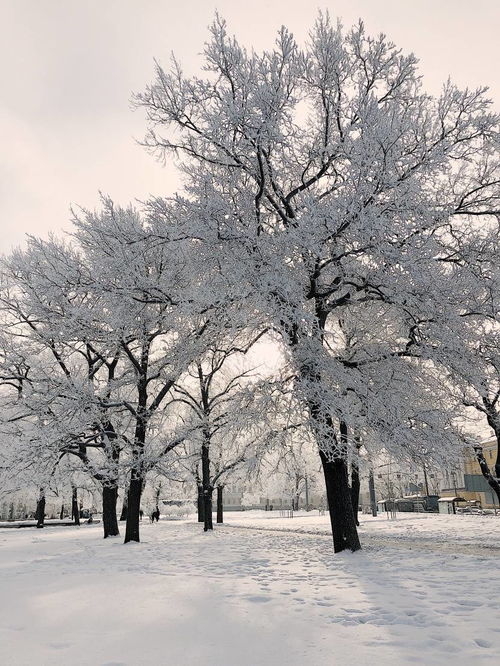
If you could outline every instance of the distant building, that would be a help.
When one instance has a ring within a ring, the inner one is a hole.
[[[462,467],[459,477],[461,483],[458,485],[452,483],[442,489],[442,496],[448,496],[459,495],[469,501],[478,500],[483,508],[498,508],[499,504],[496,495],[482,474],[474,452],[468,449],[464,451]],[[493,468],[496,460],[497,450],[497,443],[495,439],[489,439],[481,443],[486,461],[491,469]]]
[[[458,487],[463,485],[463,475],[461,462],[453,469],[446,470],[430,465],[422,460],[422,463],[398,461],[381,455],[373,469],[373,478],[375,489],[376,500],[393,500],[406,498],[433,497],[441,496],[443,488],[454,484]],[[368,483],[368,472],[366,468],[361,477],[360,506],[367,512],[371,504]]]
[[[243,509],[242,500],[244,492],[244,485],[239,483],[232,483],[224,486],[223,497],[223,509],[229,511],[233,510],[237,511]]]

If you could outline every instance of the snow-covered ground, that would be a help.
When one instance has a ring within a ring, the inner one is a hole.
[[[496,591],[500,552],[497,548],[500,517],[401,515],[394,521],[362,517],[361,535],[366,548],[360,553],[333,555],[327,517],[310,515],[288,519],[255,512],[227,515],[228,523],[205,535],[196,522],[166,521],[142,527],[143,543],[124,546],[121,538],[102,540],[101,525],[0,531],[0,663],[5,665],[194,666],[333,666],[340,664],[399,666],[405,664],[469,666],[500,663],[500,599]]]
[[[366,545],[389,545],[402,548],[417,547],[424,550],[438,551],[462,552],[466,554],[483,553],[483,551],[498,549],[498,555],[500,559],[500,515],[445,515],[418,513],[404,513],[398,512],[394,520],[388,519],[386,513],[380,513],[376,518],[359,514],[360,526],[359,531],[362,542]],[[331,535],[331,530],[328,514],[319,516],[317,511],[305,512],[295,512],[292,519],[280,517],[280,512],[249,511],[247,512],[227,513],[225,519],[228,524],[262,529],[283,530],[305,533]]]

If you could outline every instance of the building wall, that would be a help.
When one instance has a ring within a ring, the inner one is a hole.
[[[464,458],[464,473],[467,475],[478,475],[482,477],[482,475],[479,464],[473,452],[471,451],[467,451]],[[484,456],[490,468],[495,464],[497,445],[495,440],[489,440],[482,444]]]
[[[467,452],[464,462],[464,476],[465,482],[464,484],[466,493],[475,496],[465,499],[479,499],[483,508],[491,508],[498,507],[498,502],[495,494],[482,474],[478,461],[473,452]],[[484,457],[490,468],[495,464],[497,452],[497,444],[495,440],[490,440],[482,444]]]

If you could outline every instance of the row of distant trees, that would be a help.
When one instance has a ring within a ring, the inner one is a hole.
[[[167,71],[157,64],[155,80],[133,100],[147,115],[145,146],[161,160],[175,160],[184,177],[184,189],[170,198],[152,198],[138,209],[119,207],[105,197],[101,211],[74,213],[74,232],[66,241],[30,239],[26,248],[7,257],[2,268],[2,469],[9,475],[34,479],[42,489],[63,466],[84,470],[102,487],[105,536],[117,533],[116,502],[119,481],[127,476],[128,510],[125,540],[139,540],[139,504],[146,477],[155,469],[172,476],[181,468],[194,474],[209,518],[213,486],[240,465],[256,470],[270,453],[279,456],[295,440],[315,442],[323,470],[335,550],[360,548],[351,494],[359,485],[358,461],[384,450],[393,456],[437,461],[456,457],[468,438],[467,422],[475,410],[500,439],[498,314],[499,122],[484,89],[460,90],[448,81],[437,99],[423,93],[414,55],[405,55],[384,37],[370,38],[361,23],[347,32],[320,14],[303,49],[283,27],[270,51],[249,53],[227,33],[225,22],[217,16],[204,52],[204,78],[185,77],[175,59]],[[265,342],[276,350],[276,360],[264,367],[247,361]],[[476,446],[484,476],[499,495],[500,458],[492,471]]]

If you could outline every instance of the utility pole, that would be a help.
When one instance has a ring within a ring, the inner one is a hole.
[[[369,473],[369,491],[372,516],[375,517],[377,516],[377,505],[376,500],[375,489],[373,469],[371,469]]]

